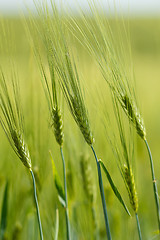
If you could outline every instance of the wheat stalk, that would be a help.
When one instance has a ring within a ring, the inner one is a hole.
[[[82,9],[80,10],[83,24],[84,23],[83,27],[79,24],[77,20],[72,17],[70,17],[72,24],[69,22],[72,32],[86,49],[93,55],[98,64],[102,74],[109,87],[111,91],[116,97],[119,102],[125,113],[130,119],[134,125],[139,135],[142,139],[146,139],[146,132],[143,120],[141,115],[138,109],[136,102],[134,90],[134,85],[131,81],[133,77],[128,74],[126,70],[126,66],[124,58],[124,47],[122,41],[118,44],[112,31],[112,29],[107,18],[104,18],[102,6],[100,4],[100,11],[98,10],[94,0],[88,0],[89,6],[91,14],[91,18],[84,13]],[[130,53],[130,47],[128,41],[125,47]],[[76,33],[77,29],[81,37],[77,37]],[[124,34],[126,35],[124,28],[123,30]]]
[[[122,110],[118,104],[117,98],[114,94],[112,97],[114,111],[115,121],[116,119],[114,126],[115,130],[112,131],[114,132],[109,131],[111,122],[109,117],[107,113],[105,111],[104,116],[106,120],[105,125],[107,132],[108,140],[111,145],[113,153],[117,161],[117,164],[122,177],[125,184],[130,202],[130,204],[134,212],[136,218],[137,224],[138,235],[140,240],[142,239],[140,225],[138,217],[138,198],[137,194],[135,181],[133,173],[133,168],[132,166],[135,159],[135,153],[134,155],[135,149],[134,133],[131,124],[131,118],[128,124],[124,123],[124,119],[122,114]],[[112,116],[112,125],[114,120]]]
[[[109,21],[104,15],[103,6],[99,4],[100,11],[98,10],[94,0],[88,0],[91,18],[84,13],[82,9],[80,11],[82,19],[83,25],[79,24],[76,18],[70,17],[71,22],[73,22],[69,24],[71,31],[81,43],[91,54],[94,58],[98,64],[102,74],[109,87],[111,91],[114,95],[130,121],[131,121],[137,132],[137,133],[142,139],[145,143],[149,155],[154,195],[156,205],[158,225],[160,231],[160,211],[157,185],[154,170],[154,166],[152,157],[151,153],[146,137],[146,131],[143,119],[140,113],[137,103],[135,95],[135,88],[132,79],[134,79],[134,74],[126,70],[132,68],[126,64],[125,57],[126,53],[129,53],[130,57],[129,61],[132,65],[131,54],[130,40],[124,24],[123,19],[122,21],[123,29],[120,28],[120,20],[116,15],[115,19],[118,34],[115,36],[112,31]],[[122,40],[122,32],[126,39],[126,43],[124,43],[124,36]],[[120,41],[115,41],[118,35]],[[77,29],[80,34],[77,35]]]
[[[0,122],[5,133],[14,151],[17,155],[18,157],[24,165],[30,172],[32,176],[34,191],[34,196],[37,214],[39,228],[41,240],[43,240],[43,235],[41,222],[38,203],[36,191],[36,185],[33,172],[32,170],[31,159],[29,152],[29,151],[25,142],[23,134],[23,117],[21,111],[18,86],[17,78],[15,72],[12,76],[11,89],[8,88],[9,83],[7,84],[5,76],[1,68],[0,73],[0,103],[1,113]]]
[[[65,204],[66,226],[66,231],[67,239],[70,240],[71,238],[70,229],[70,225],[68,213],[68,207],[67,188],[66,169],[64,156],[63,151],[63,140],[64,136],[63,129],[63,122],[60,107],[60,96],[58,87],[56,82],[55,69],[53,58],[54,40],[53,42],[54,31],[54,27],[52,19],[49,13],[48,6],[42,3],[42,6],[36,5],[37,12],[40,18],[40,24],[32,20],[32,23],[37,30],[36,32],[39,38],[44,49],[45,54],[47,61],[47,66],[50,74],[49,78],[47,75],[45,69],[45,65],[40,55],[40,51],[37,47],[37,42],[34,43],[35,51],[36,58],[38,62],[42,77],[42,83],[44,87],[44,91],[48,102],[49,110],[51,118],[51,126],[52,126],[55,138],[60,148],[60,151],[63,167],[64,193],[65,193]]]
[[[52,48],[50,48],[53,63],[56,74],[57,74],[58,80],[67,102],[71,113],[81,132],[85,140],[91,147],[95,157],[97,165],[99,180],[99,184],[104,214],[108,239],[111,239],[111,237],[108,219],[106,206],[102,179],[100,165],[98,161],[94,150],[92,145],[93,143],[93,138],[89,123],[88,114],[81,89],[80,83],[79,76],[74,58],[71,55],[67,40],[67,33],[62,20],[56,6],[54,1],[51,0],[52,11],[52,21],[51,21],[48,13],[48,9],[46,6],[45,11],[47,13],[46,17],[48,25],[48,29],[52,31]]]

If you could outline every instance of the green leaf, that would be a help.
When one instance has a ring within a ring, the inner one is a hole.
[[[56,168],[54,161],[52,157],[51,152],[50,155],[52,163],[53,175],[56,189],[57,189],[58,194],[58,198],[62,206],[65,207],[66,203],[65,205],[65,197],[64,190],[62,186],[61,181]]]
[[[7,225],[7,221],[8,205],[8,184],[9,186],[8,182],[9,181],[7,181],[4,192],[3,198],[2,209],[1,217],[0,232],[0,239],[4,240],[2,239],[4,239],[4,235]]]
[[[128,209],[121,196],[117,188],[112,180],[112,179],[109,173],[104,164],[100,159],[99,162],[103,169],[107,178],[114,193],[118,199],[119,201],[123,206],[128,215],[131,216],[131,215]]]

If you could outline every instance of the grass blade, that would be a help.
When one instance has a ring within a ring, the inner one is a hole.
[[[4,192],[2,207],[1,219],[0,232],[0,239],[4,240],[2,239],[4,239],[4,235],[7,225],[7,221],[8,205],[8,191],[9,193],[8,188],[9,184],[8,186],[8,181],[7,181]]]
[[[99,187],[101,198],[103,209],[104,216],[106,229],[107,237],[108,240],[111,240],[112,239],[110,229],[109,223],[107,210],[105,198],[104,191],[102,176],[99,160],[98,159],[95,151],[92,145],[91,148],[92,150],[96,161],[98,174],[99,183]]]
[[[66,203],[65,205],[65,196],[63,188],[61,183],[60,178],[57,171],[54,161],[52,157],[51,152],[50,155],[52,163],[53,176],[54,178],[55,186],[57,190],[58,194],[58,198],[63,207],[65,207]]]
[[[102,169],[103,169],[108,180],[113,191],[115,195],[118,199],[119,201],[122,205],[129,216],[131,216],[131,215],[128,209],[121,196],[111,177],[107,169],[104,164],[100,159],[99,162],[102,167]]]

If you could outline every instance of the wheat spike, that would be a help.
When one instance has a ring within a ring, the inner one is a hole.
[[[13,129],[11,133],[12,138],[15,146],[15,151],[22,162],[27,168],[31,169],[31,160],[29,152],[24,140],[24,139],[21,133],[15,129]]]
[[[13,149],[19,158],[26,167],[31,170],[31,160],[29,152],[23,136],[23,118],[21,110],[20,101],[21,103],[20,98],[18,86],[18,81],[17,81],[15,72],[12,73],[12,77],[11,88],[10,90],[9,85],[10,82],[6,82],[6,78],[1,69],[0,80],[0,101],[1,115],[0,122],[4,130]]]
[[[138,201],[136,189],[135,184],[135,182],[132,170],[129,166],[129,168],[125,165],[124,164],[123,172],[127,187],[128,192],[131,205],[135,213],[137,213],[138,209]]]
[[[54,134],[57,142],[61,147],[63,143],[63,135],[64,137],[63,130],[63,123],[61,113],[59,109],[58,110],[58,106],[57,108],[53,108],[52,113],[53,124],[54,130]]]
[[[83,186],[87,197],[91,202],[92,203],[94,202],[95,196],[95,192],[93,180],[92,174],[92,170],[87,157],[82,156],[81,159],[80,163],[82,179],[83,179]]]
[[[131,121],[132,121],[136,128],[137,132],[141,138],[145,140],[146,138],[146,132],[143,120],[136,106],[130,99],[127,95],[123,95],[122,97],[121,95],[121,105],[123,109]]]
[[[71,99],[72,102],[75,118],[76,121],[86,141],[89,145],[92,145],[93,141],[93,137],[91,132],[90,129],[88,120],[82,111],[80,106],[79,105],[77,98],[76,97]]]

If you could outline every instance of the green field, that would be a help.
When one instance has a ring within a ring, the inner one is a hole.
[[[51,151],[62,182],[62,163],[59,152],[59,148],[55,140],[51,124],[50,116],[41,81],[41,75],[34,54],[34,50],[28,39],[23,21],[18,18],[9,18],[4,20],[4,26],[8,25],[12,32],[15,49],[11,56],[2,46],[0,52],[0,63],[6,75],[10,76],[10,59],[13,59],[19,76],[21,100],[25,125],[25,137],[31,156],[33,168],[36,177],[39,205],[44,235],[44,239],[54,239],[56,219],[56,208],[59,210],[59,239],[66,239],[65,234],[66,229],[64,211],[58,199],[53,177],[52,166],[49,151]],[[152,151],[158,188],[160,193],[160,113],[159,109],[160,101],[160,19],[131,19],[129,21],[132,54],[136,83],[136,93],[146,128],[148,141]],[[64,100],[62,100],[64,124],[64,154],[66,159],[69,213],[72,235],[72,240],[85,240],[94,239],[94,230],[95,226],[92,217],[92,207],[86,195],[80,163],[83,159],[87,159],[91,168],[92,182],[96,196],[95,205],[96,222],[99,234],[99,239],[106,239],[106,235],[98,184],[98,179],[95,160],[90,149],[84,140],[72,117]],[[1,210],[6,181],[9,181],[8,205],[7,226],[4,239],[13,239],[34,240],[39,239],[39,234],[35,208],[34,207],[32,183],[30,176],[12,149],[1,127],[0,134],[1,138],[0,145],[0,208]],[[132,215],[134,215],[130,206],[127,192],[119,171],[110,145],[107,140],[104,124],[105,124],[102,112],[106,110],[112,120],[113,112],[108,86],[104,80],[95,61],[77,41],[71,37],[70,42],[82,81],[91,127],[95,140],[95,147],[98,157],[103,160]],[[138,211],[143,239],[153,239],[158,229],[151,178],[149,159],[145,146],[138,135],[136,139],[134,169],[139,205]],[[129,217],[114,195],[105,175],[103,175],[105,193],[111,231],[113,239],[131,240],[138,239],[135,217]],[[9,44],[11,39],[6,39]]]

